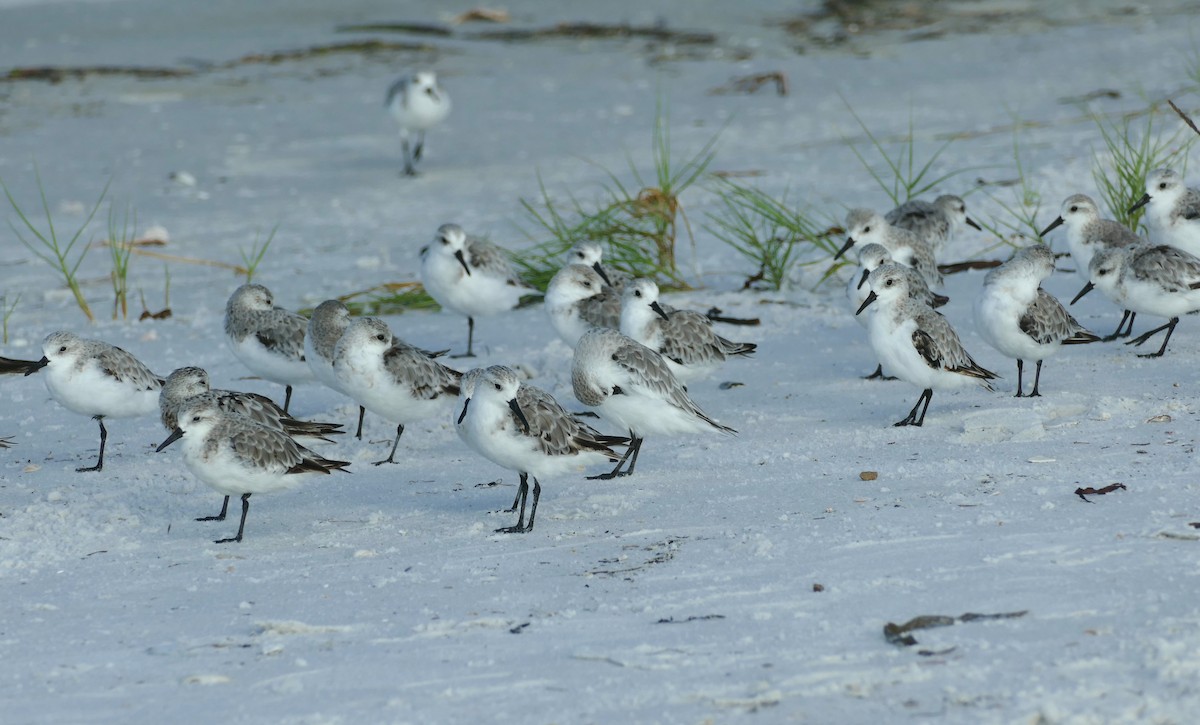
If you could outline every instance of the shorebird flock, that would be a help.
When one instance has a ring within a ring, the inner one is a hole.
[[[570,374],[574,399],[591,411],[573,412],[550,393],[526,382],[516,369],[499,365],[461,369],[451,359],[474,358],[476,318],[505,314],[534,292],[515,272],[507,251],[452,224],[443,224],[421,254],[420,277],[425,289],[442,308],[467,319],[466,348],[458,355],[421,349],[400,339],[377,317],[354,318],[340,300],[323,301],[308,318],[278,306],[267,287],[247,283],[234,291],[225,308],[224,333],[229,350],[253,375],[284,387],[283,406],[255,393],[213,389],[204,369],[188,366],[161,377],[124,349],[63,330],[48,334],[39,361],[0,358],[0,374],[40,374],[52,399],[70,411],[96,419],[101,433],[97,461],[77,471],[102,471],[108,434],[105,420],[158,414],[168,433],[157,452],[179,441],[183,461],[194,476],[225,496],[219,512],[197,521],[225,520],[232,495],[242,500],[237,534],[216,542],[242,542],[251,495],[289,489],[306,479],[343,472],[351,463],[321,455],[308,446],[330,444],[346,432],[341,424],[299,420],[290,414],[294,387],[318,383],[358,405],[357,438],[367,411],[397,426],[388,456],[373,465],[394,464],[405,428],[430,418],[451,421],[461,441],[485,459],[518,474],[520,483],[511,507],[517,522],[496,531],[521,534],[533,529],[543,479],[598,466],[613,466],[589,477],[600,480],[633,475],[646,438],[687,433],[737,434],[693,401],[686,384],[712,375],[730,360],[755,354],[758,345],[721,336],[708,315],[664,304],[654,279],[638,278],[603,263],[604,246],[589,241],[571,248],[544,295],[543,307],[553,329],[574,352]],[[1095,288],[1124,312],[1116,331],[1104,339],[1083,328],[1041,284],[1055,272],[1055,256],[1044,243],[1027,246],[988,273],[974,302],[974,320],[982,339],[1017,364],[1016,397],[1039,397],[1043,362],[1065,346],[1129,337],[1139,313],[1169,320],[1126,343],[1137,346],[1164,332],[1161,348],[1142,357],[1162,357],[1181,315],[1200,308],[1200,196],[1169,168],[1148,173],[1142,199],[1152,243],[1115,221],[1102,219],[1096,202],[1081,193],[1069,196],[1041,236],[1063,225],[1070,256],[1084,285],[1071,304]],[[859,263],[846,284],[849,310],[866,329],[877,367],[869,379],[900,379],[921,390],[916,404],[896,426],[922,426],[934,391],[978,384],[990,390],[998,375],[977,363],[938,308],[952,302],[942,294],[938,257],[964,225],[978,228],[958,196],[943,195],[931,202],[913,200],[886,213],[852,208],[845,219],[846,241],[834,259],[854,251]],[[450,113],[450,99],[431,72],[402,77],[387,92],[386,107],[400,126],[405,175],[415,175],[427,132]],[[1035,366],[1031,389],[1023,390],[1026,362]]]

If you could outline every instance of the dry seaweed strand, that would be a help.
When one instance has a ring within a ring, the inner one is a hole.
[[[1101,488],[1085,487],[1078,488],[1073,492],[1085,502],[1094,503],[1085,496],[1088,495],[1104,495],[1117,490],[1126,490],[1127,488],[1123,483],[1115,483]]]

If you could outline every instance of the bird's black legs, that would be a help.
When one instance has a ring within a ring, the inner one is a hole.
[[[917,402],[906,418],[894,424],[894,426],[906,426],[911,425],[919,427],[922,426],[929,403],[932,397],[932,389],[925,389],[922,393]],[[918,408],[921,408],[923,402],[925,407],[921,409],[920,418],[917,417]]]
[[[404,430],[404,424],[398,424],[397,431],[390,454],[386,459],[374,462],[372,464],[378,466],[387,463],[395,463],[394,459],[394,455],[397,449],[398,443]]]
[[[241,496],[242,506],[242,511],[238,531],[235,537],[217,540],[213,543],[219,543],[241,542],[243,538],[244,525],[248,514],[250,493],[246,493]]]
[[[521,471],[517,497],[514,501],[512,510],[516,510],[519,502],[519,510],[518,521],[515,526],[503,527],[494,530],[498,533],[524,533],[532,528],[533,516],[531,511],[530,522],[528,528],[524,525],[524,516],[526,501],[529,489],[528,482],[528,474]],[[535,477],[535,486],[539,486],[535,489],[534,510],[536,510],[537,498],[540,488]]]
[[[630,431],[631,441],[627,447],[626,451],[613,470],[608,473],[586,477],[590,480],[609,480],[613,478],[631,475],[633,472],[643,439],[639,437],[635,437]],[[621,470],[628,460],[631,463],[626,471]]]
[[[1179,317],[1173,317],[1165,324],[1157,328],[1151,330],[1136,338],[1125,343],[1125,344],[1139,346],[1144,343],[1151,337],[1165,329],[1167,332],[1161,347],[1157,352],[1153,353],[1139,355],[1139,357],[1148,358],[1155,358],[1160,357],[1165,353],[1169,339],[1171,336],[1175,327],[1179,321]]]
[[[80,467],[75,470],[78,472],[84,472],[101,471],[103,466],[103,462],[107,436],[106,428],[103,422],[103,416],[94,416],[94,419],[98,421],[100,432],[100,438],[99,455],[97,463],[93,466],[89,467]]]
[[[1017,391],[1014,397],[1023,397],[1023,360],[1019,358],[1017,359],[1018,381]]]
[[[1028,397],[1040,397],[1039,387],[1040,379],[1040,373],[1043,361],[1039,359],[1036,364],[1035,378],[1035,382],[1032,390]]]
[[[365,407],[359,405],[358,428],[357,426],[356,438],[361,441],[362,439],[362,433],[363,425],[365,414]]]
[[[196,518],[195,521],[221,521],[225,520],[230,499],[230,496],[226,495],[224,498],[220,512],[216,515]]]
[[[290,405],[290,401],[292,396],[293,389],[291,385],[285,385],[285,404],[283,407],[284,414],[288,414]]]
[[[869,375],[864,377],[863,379],[868,380],[883,379],[884,375],[881,364],[878,364],[877,367],[873,373]]]
[[[420,160],[422,156],[424,139],[424,131],[417,131],[417,140],[413,147],[412,160],[414,164]]]
[[[468,316],[468,342],[467,351],[463,354],[449,356],[453,358],[471,358],[475,357],[473,350],[473,334],[474,322],[473,317]]]
[[[1129,310],[1125,310],[1116,330],[1111,334],[1102,338],[1102,341],[1111,341],[1120,338],[1129,336],[1132,332],[1132,326],[1136,313]],[[1123,333],[1122,330],[1128,320],[1128,328]]]
[[[406,134],[401,139],[404,164],[403,175],[412,177],[417,175],[414,166],[415,159]],[[419,150],[416,155],[419,156]]]

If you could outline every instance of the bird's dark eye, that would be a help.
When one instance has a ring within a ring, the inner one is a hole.
[[[67,351],[67,347],[64,345],[62,346],[60,346],[59,351],[60,353],[65,352]]]
[[[641,292],[639,291],[635,291],[635,296],[640,298],[641,297],[643,296]]]
[[[871,227],[870,226],[866,226],[863,230],[864,233],[868,233],[871,231]]]
[[[1074,213],[1078,211],[1078,206],[1071,206],[1069,210],[1069,212]]]
[[[375,339],[376,339],[381,342],[385,341],[385,335],[381,334],[376,334]]]
[[[895,280],[889,279],[885,281],[885,286],[892,286]]]
[[[192,422],[200,422],[201,420],[201,416],[199,415],[194,415],[192,418]]]
[[[1167,183],[1163,182],[1159,184],[1159,189],[1164,191],[1167,187]]]
[[[617,354],[614,353],[611,357],[612,360],[614,361],[618,361],[618,357]]]
[[[494,388],[498,391],[500,391],[502,388],[501,384],[497,383],[495,385],[494,383]]]
[[[447,245],[449,244],[449,240],[447,238],[443,237],[440,240],[443,245]]]

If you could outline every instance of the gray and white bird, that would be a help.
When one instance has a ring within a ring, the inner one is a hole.
[[[735,435],[737,431],[713,419],[693,401],[660,354],[617,331],[606,328],[594,328],[583,335],[575,349],[572,371],[572,384],[575,397],[586,406],[593,407],[601,417],[630,432],[631,443],[622,459],[612,471],[592,478],[606,479],[633,474],[645,435],[711,432]]]
[[[350,311],[340,300],[331,299],[323,302],[315,308],[308,322],[305,340],[305,358],[317,381],[334,391],[344,394],[333,368],[333,357],[336,344],[351,322]],[[361,440],[365,409],[360,404],[356,437]]]
[[[441,88],[434,72],[424,71],[403,76],[394,82],[389,88],[385,98],[385,107],[399,126],[404,164],[403,173],[408,176],[416,176],[415,164],[422,158],[425,132],[443,121],[450,112],[452,105],[449,95]]]
[[[440,415],[458,395],[461,373],[441,364],[426,352],[394,337],[385,322],[375,318],[365,317],[353,321],[337,343],[334,354],[334,370],[342,390],[362,406],[388,420],[397,423],[396,435],[389,456],[374,464],[394,463],[395,452],[406,425]]]
[[[1200,259],[1178,248],[1166,245],[1143,245],[1098,251],[1093,257],[1089,267],[1091,279],[1072,300],[1073,304],[1093,289],[1099,289],[1105,296],[1125,310],[1169,318],[1167,323],[1125,343],[1139,347],[1159,332],[1167,331],[1159,351],[1138,356],[1145,358],[1162,357],[1181,315],[1200,310]]]
[[[569,264],[554,275],[547,288],[544,300],[544,308],[553,326],[563,341],[573,348],[583,334],[594,327],[619,328],[621,316],[621,299],[614,287],[610,286],[593,267],[580,264]]]
[[[581,264],[592,268],[600,275],[604,282],[616,291],[618,298],[623,293],[625,285],[633,279],[633,275],[603,263],[603,248],[599,243],[584,241],[574,245],[567,253],[567,264]]]
[[[978,365],[962,345],[957,333],[943,316],[919,300],[913,299],[907,273],[899,264],[884,264],[868,276],[871,292],[858,311],[859,315],[872,304],[880,305],[869,321],[870,342],[883,367],[891,374],[922,389],[922,394],[908,415],[894,426],[922,426],[934,389],[952,389],[977,383],[991,390],[989,381],[998,378],[996,374]]]
[[[980,231],[981,226],[967,215],[965,201],[959,196],[946,194],[938,196],[933,202],[917,199],[910,200],[899,205],[887,213],[884,218],[891,226],[909,230],[930,245],[935,255],[943,249],[949,240],[955,236],[964,224]]]
[[[179,410],[201,398],[214,400],[221,411],[247,417],[265,426],[279,430],[293,437],[306,438],[333,443],[327,436],[343,434],[342,426],[338,424],[304,421],[293,418],[272,400],[260,394],[210,388],[209,374],[202,368],[190,366],[177,369],[167,376],[160,392],[159,405],[161,420],[167,430],[172,431],[177,427]]]
[[[835,261],[857,244],[877,243],[887,249],[895,259],[906,258],[911,259],[911,267],[921,275],[931,289],[942,285],[942,276],[938,268],[932,247],[925,241],[909,230],[893,226],[876,212],[868,209],[857,208],[849,210],[845,223],[847,241],[835,255]]]
[[[1099,207],[1093,199],[1083,194],[1074,194],[1064,199],[1060,214],[1038,235],[1044,238],[1046,234],[1061,225],[1066,227],[1068,247],[1077,274],[1085,284],[1090,281],[1089,268],[1092,257],[1100,249],[1115,249],[1146,244],[1144,239],[1119,222],[1101,217]],[[1125,309],[1122,318],[1114,332],[1103,339],[1107,341],[1128,336],[1132,331],[1133,321],[1137,314]]]
[[[43,341],[43,358],[24,372],[28,375],[44,368],[43,378],[47,389],[54,400],[72,412],[90,416],[98,422],[100,431],[99,455],[95,466],[76,468],[79,472],[103,470],[107,432],[104,422],[105,418],[131,418],[153,414],[158,408],[158,399],[164,380],[125,350],[100,340],[86,339],[64,330],[49,334]]]
[[[468,317],[468,344],[466,353],[455,357],[473,357],[473,334],[476,317],[495,315],[515,308],[524,295],[537,293],[521,281],[503,249],[485,240],[469,237],[458,224],[443,224],[438,230],[432,243],[421,250],[420,276],[424,288],[439,305],[452,312]]]
[[[224,326],[227,342],[234,355],[254,374],[266,380],[285,386],[284,412],[289,410],[294,385],[314,382],[316,378],[305,358],[305,338],[308,322],[303,316],[275,305],[273,295],[266,287],[256,284],[246,284],[236,289],[227,302]]]
[[[502,533],[524,533],[533,529],[541,488],[540,479],[598,463],[619,461],[623,456],[611,447],[630,444],[628,438],[603,435],[577,419],[544,390],[521,382],[515,372],[503,365],[467,371],[460,387],[461,408],[456,417],[456,425],[463,440],[474,450],[498,465],[518,473],[521,481],[511,511],[519,511],[516,525],[496,530]],[[529,489],[528,479],[533,476],[533,500],[527,525],[524,516]]]
[[[223,521],[226,517],[230,495],[241,496],[242,508],[238,531],[234,537],[219,539],[214,543],[242,542],[250,495],[290,489],[315,474],[326,475],[346,468],[350,463],[325,458],[304,447],[282,431],[259,423],[245,416],[223,411],[215,398],[197,397],[179,409],[177,427],[156,449],[160,452],[182,437],[184,465],[199,479],[226,497],[217,516],[201,517],[197,521]]]
[[[1058,300],[1041,288],[1040,283],[1053,274],[1055,262],[1053,252],[1046,245],[1036,244],[1019,250],[1013,258],[989,272],[975,301],[974,312],[977,328],[984,339],[1005,356],[1016,359],[1018,375],[1016,397],[1023,397],[1023,367],[1026,360],[1036,362],[1035,382],[1028,397],[1039,397],[1040,370],[1044,359],[1057,353],[1062,346],[1096,342],[1100,339],[1077,322]]]
[[[911,268],[911,249],[905,247],[899,251],[901,258],[897,259],[882,245],[874,243],[859,245],[859,265],[847,282],[847,297],[851,304],[851,310],[857,312],[871,292],[868,282],[869,274],[883,264],[895,263],[908,269],[909,287],[913,297],[936,309],[944,305],[949,301],[948,297],[932,292],[921,275]],[[869,319],[874,310],[870,309],[861,314],[855,314],[855,318],[864,329],[869,327]],[[876,371],[864,378],[869,380],[884,379],[885,375],[881,365],[877,365]]]
[[[1160,168],[1147,173],[1144,196],[1128,211],[1133,212],[1142,207],[1146,207],[1146,221],[1154,243],[1172,246],[1200,258],[1200,190],[1187,187],[1181,175],[1172,169]]]
[[[673,309],[667,312],[659,303],[659,288],[651,278],[637,278],[628,283],[621,299],[620,329],[623,334],[659,353],[677,379],[684,383],[711,375],[731,356],[751,356],[757,348],[756,343],[731,341],[714,332],[712,321],[704,314],[690,310]]]

